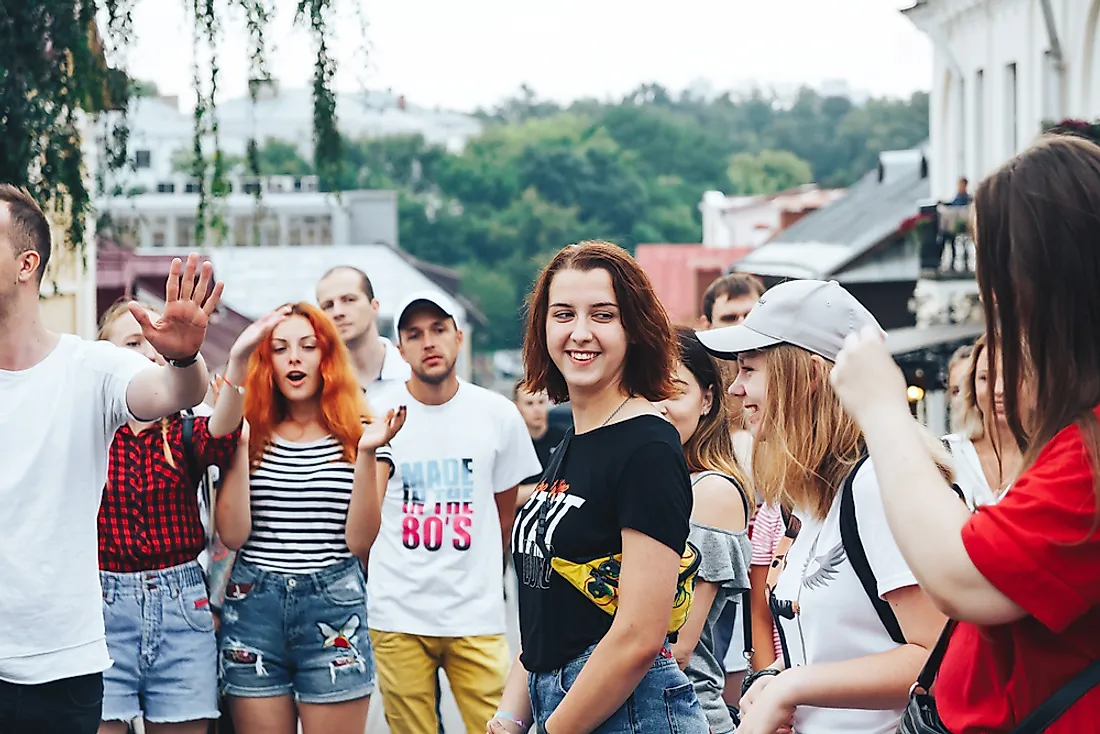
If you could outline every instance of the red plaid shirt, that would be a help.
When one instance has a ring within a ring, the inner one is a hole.
[[[193,425],[192,444],[200,474],[194,474],[189,466],[183,436],[183,418],[177,415],[169,419],[167,439],[176,467],[166,460],[161,425],[158,421],[135,436],[127,423],[117,430],[110,448],[108,478],[102,498],[98,519],[99,557],[101,570],[123,573],[166,568],[194,561],[205,546],[205,534],[201,521],[198,499],[198,486],[206,466],[217,466],[224,471],[236,449],[241,429],[216,439],[209,434],[207,417],[195,417]]]

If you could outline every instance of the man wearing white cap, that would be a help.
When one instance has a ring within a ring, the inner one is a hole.
[[[482,731],[496,711],[510,664],[502,584],[504,555],[511,533],[517,485],[541,467],[519,409],[505,397],[458,379],[455,369],[463,338],[457,305],[444,293],[429,291],[408,295],[395,311],[398,348],[413,373],[408,381],[389,386],[371,398],[380,411],[405,405],[408,413],[404,428],[391,444],[397,467],[384,496],[381,528],[368,562],[369,623],[387,722],[394,734],[422,734],[438,730],[436,699],[438,669],[444,670],[468,731]]]

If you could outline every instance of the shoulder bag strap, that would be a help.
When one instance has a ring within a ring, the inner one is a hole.
[[[926,693],[930,692],[946,652],[952,634],[957,624],[954,620],[948,620],[940,634],[935,645],[920,672],[912,690]]]
[[[1013,734],[1038,734],[1045,731],[1075,703],[1087,693],[1100,684],[1100,659],[1094,661],[1045,701],[1029,715],[1013,730]]]
[[[842,491],[839,520],[842,543],[853,568],[876,612],[893,641],[899,644],[907,643],[901,627],[889,604],[880,598],[877,588],[877,581],[869,563],[859,534],[854,502],[853,487],[854,478],[867,459],[866,454],[857,463],[845,480]]]

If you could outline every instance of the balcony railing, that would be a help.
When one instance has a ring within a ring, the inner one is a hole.
[[[915,230],[920,244],[921,278],[937,280],[970,279],[975,277],[976,254],[975,246],[970,229],[971,215],[971,204],[955,205],[948,203],[931,203],[921,207]]]

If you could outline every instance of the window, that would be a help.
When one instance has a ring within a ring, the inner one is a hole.
[[[174,183],[157,183],[157,193],[175,193],[175,187]]]
[[[147,150],[137,150],[135,156],[135,167],[139,169],[146,169],[151,167],[151,151]]]
[[[1017,63],[1011,63],[1006,66],[1005,83],[1004,111],[1005,127],[1005,153],[1007,157],[1012,157],[1017,153],[1018,130],[1017,75]]]
[[[985,87],[984,70],[980,69],[976,71],[974,95],[974,172],[976,178],[983,177],[986,171],[985,166],[984,144],[986,139],[985,120]]]

